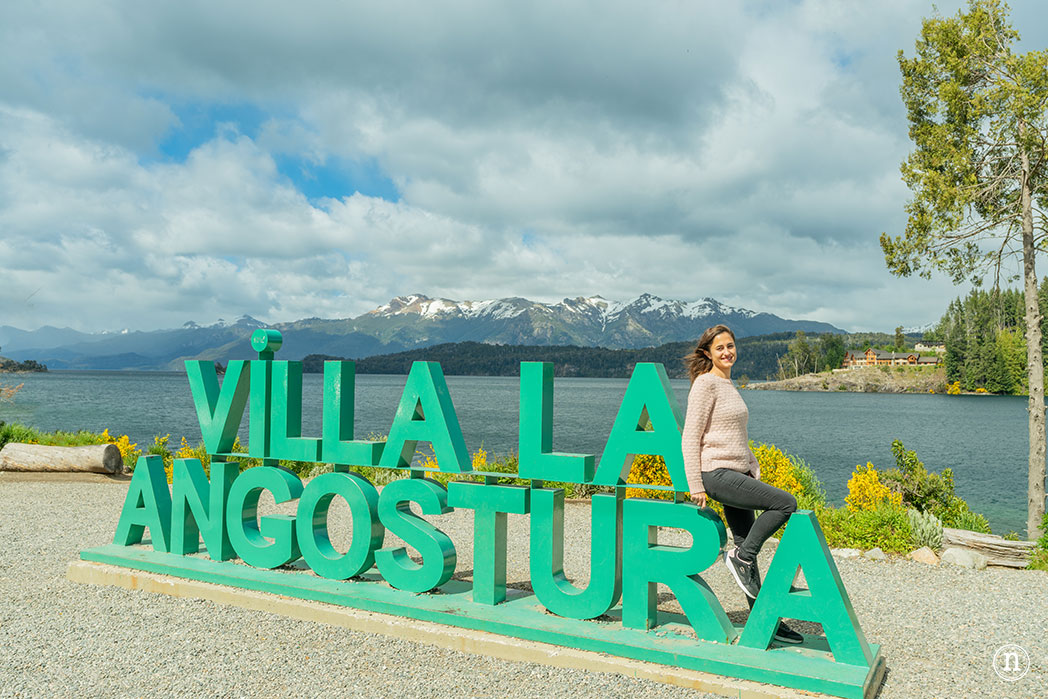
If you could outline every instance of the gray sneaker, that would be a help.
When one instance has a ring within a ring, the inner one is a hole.
[[[804,637],[800,634],[789,627],[784,621],[780,621],[777,629],[774,635],[775,640],[783,643],[796,644],[800,644],[804,642]]]
[[[736,557],[737,549],[733,549],[725,554],[725,564],[735,581],[749,598],[755,599],[760,589],[760,584],[759,570],[756,561],[748,563]]]

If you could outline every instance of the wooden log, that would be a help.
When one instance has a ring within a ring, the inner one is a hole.
[[[89,472],[111,474],[120,473],[123,468],[122,457],[118,448],[114,444],[93,445],[73,447],[52,446],[16,443],[7,443],[0,451],[0,470],[44,472]]]
[[[978,552],[986,556],[988,565],[993,565],[1020,568],[1026,568],[1037,542],[1029,541],[1011,541],[999,536],[958,529],[944,528],[943,533],[943,547],[952,546],[964,548]]]

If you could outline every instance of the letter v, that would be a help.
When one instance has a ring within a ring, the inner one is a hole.
[[[186,369],[205,447],[209,455],[231,453],[243,417],[249,394],[250,363],[243,360],[232,360],[228,364],[224,379],[220,389],[214,363],[209,361],[191,360],[185,362]]]

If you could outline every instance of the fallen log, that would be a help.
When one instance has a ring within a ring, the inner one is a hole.
[[[952,546],[964,548],[978,552],[987,557],[987,565],[993,565],[1020,568],[1026,568],[1037,542],[1029,541],[1011,541],[999,536],[951,528],[944,528],[943,533],[943,547]]]
[[[18,443],[7,443],[0,451],[0,471],[61,472],[88,472],[114,474],[122,472],[123,466],[122,457],[118,448],[111,444],[93,445],[73,447],[52,446]]]

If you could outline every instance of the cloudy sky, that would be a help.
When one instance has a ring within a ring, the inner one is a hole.
[[[460,300],[518,296],[544,301],[593,294],[624,301],[645,292],[688,301],[709,296],[733,305],[860,330],[922,325],[938,319],[950,299],[964,291],[945,280],[897,279],[887,273],[877,240],[882,231],[902,233],[907,195],[897,167],[910,149],[895,53],[911,49],[931,2],[676,2],[305,2],[9,2],[0,3],[0,323],[28,329],[50,324],[86,330],[149,329],[249,315],[268,321],[354,316],[409,292]],[[1034,0],[1013,0],[1013,22],[1023,35],[1022,49],[1048,47],[1048,7]],[[943,14],[955,13],[959,2],[938,2]]]

